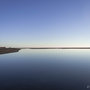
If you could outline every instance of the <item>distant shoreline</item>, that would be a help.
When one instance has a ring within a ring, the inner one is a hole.
[[[0,51],[7,50],[12,50],[16,51],[14,50],[27,49],[90,49],[90,47],[13,47],[15,48],[10,47],[12,48],[0,47]]]
[[[22,49],[90,49],[90,47],[22,47],[24,48],[19,48]]]
[[[27,47],[19,48],[21,47],[17,48],[12,48],[0,47],[0,54],[4,54],[17,52],[22,49],[90,49],[90,47]]]

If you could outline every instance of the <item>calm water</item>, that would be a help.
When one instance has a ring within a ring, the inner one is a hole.
[[[6,54],[0,55],[0,90],[90,90],[90,50],[47,50],[32,50],[28,49],[26,50],[22,50],[17,53]]]

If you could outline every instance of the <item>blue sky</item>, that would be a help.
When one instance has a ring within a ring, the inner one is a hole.
[[[0,0],[0,45],[3,46],[11,46],[15,47],[26,46],[90,46],[90,0]]]

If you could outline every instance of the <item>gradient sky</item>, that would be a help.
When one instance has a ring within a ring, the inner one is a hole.
[[[0,46],[14,46],[12,47],[18,46],[16,47],[22,46],[20,47],[27,46],[90,46],[90,0],[0,0]]]

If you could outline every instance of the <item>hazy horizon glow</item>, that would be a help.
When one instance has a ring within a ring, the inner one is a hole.
[[[0,0],[0,46],[18,46],[16,47],[23,46],[21,47],[26,46],[90,46],[90,0]]]

